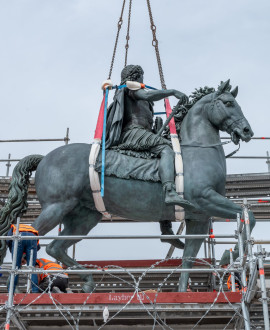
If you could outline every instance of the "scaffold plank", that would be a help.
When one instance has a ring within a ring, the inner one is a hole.
[[[61,305],[80,305],[84,304],[88,305],[95,304],[125,304],[130,300],[130,304],[140,304],[140,300],[145,304],[152,304],[155,300],[157,304],[181,304],[190,303],[203,304],[212,303],[217,298],[216,303],[223,303],[228,304],[228,300],[231,303],[240,303],[241,299],[241,293],[237,292],[228,292],[225,297],[224,293],[210,292],[162,292],[157,294],[150,292],[139,292],[139,299],[134,292],[120,292],[116,293],[91,293],[93,294],[83,293],[59,294],[53,293],[52,297],[58,301]],[[14,294],[14,305],[18,304],[23,305],[51,305],[53,303],[49,294],[43,294],[43,295],[31,293],[32,294]],[[7,300],[8,296],[7,294],[0,294],[0,305],[4,305]]]

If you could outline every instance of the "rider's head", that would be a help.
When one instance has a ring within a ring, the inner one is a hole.
[[[121,85],[125,83],[127,81],[136,81],[142,83],[143,83],[143,76],[144,72],[140,65],[128,65],[122,70],[121,75]]]

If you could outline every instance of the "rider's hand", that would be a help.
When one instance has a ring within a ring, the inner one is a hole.
[[[174,96],[181,101],[181,104],[185,104],[188,103],[188,96],[183,93],[179,91],[175,90],[174,92]]]

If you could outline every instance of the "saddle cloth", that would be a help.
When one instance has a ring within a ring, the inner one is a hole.
[[[156,182],[160,182],[160,179],[158,171],[159,167],[159,158],[148,158],[150,159],[139,158],[123,154],[119,152],[110,149],[106,151],[106,158],[105,175],[110,176],[114,176],[123,179],[132,179],[139,180]],[[95,171],[100,173],[102,165],[101,157],[101,153],[100,151],[96,161],[95,167]]]

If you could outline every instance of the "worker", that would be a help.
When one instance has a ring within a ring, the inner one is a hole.
[[[235,291],[238,292],[242,290],[241,274],[238,272],[234,272],[235,278]],[[228,290],[232,291],[231,274],[230,274],[228,278],[227,283]]]
[[[243,286],[242,285],[241,274],[238,272],[234,272],[235,284],[235,291],[237,292],[241,291]],[[227,287],[229,291],[232,291],[232,280],[231,273],[228,277],[227,283]],[[222,269],[223,267],[224,269],[229,267],[229,264],[223,264],[221,259],[220,265]]]
[[[40,293],[41,292],[47,291],[51,291],[54,293],[72,293],[71,289],[69,288],[68,287],[68,274],[66,273],[60,273],[60,272],[56,274],[49,274],[43,273],[39,274],[38,279],[38,283]],[[52,261],[45,259],[41,258],[36,260],[36,267],[38,268],[42,268],[47,271],[52,270],[57,270],[62,271],[63,269],[60,265]]]
[[[30,262],[31,251],[33,251],[33,262],[31,266],[35,266],[35,261],[37,257],[37,252],[40,248],[38,240],[19,240],[18,245],[16,263],[16,267],[20,269],[23,263],[29,266]],[[38,231],[30,225],[20,224],[19,227],[19,233],[23,236],[38,236]],[[36,274],[31,274],[32,289],[32,293],[38,293],[39,291],[37,285],[38,278]],[[14,240],[8,240],[7,244],[13,258],[14,250]],[[7,236],[12,236],[16,234],[16,226],[12,224]],[[14,292],[18,282],[18,275],[16,275],[14,282]],[[23,257],[24,255],[25,253],[25,257]]]

